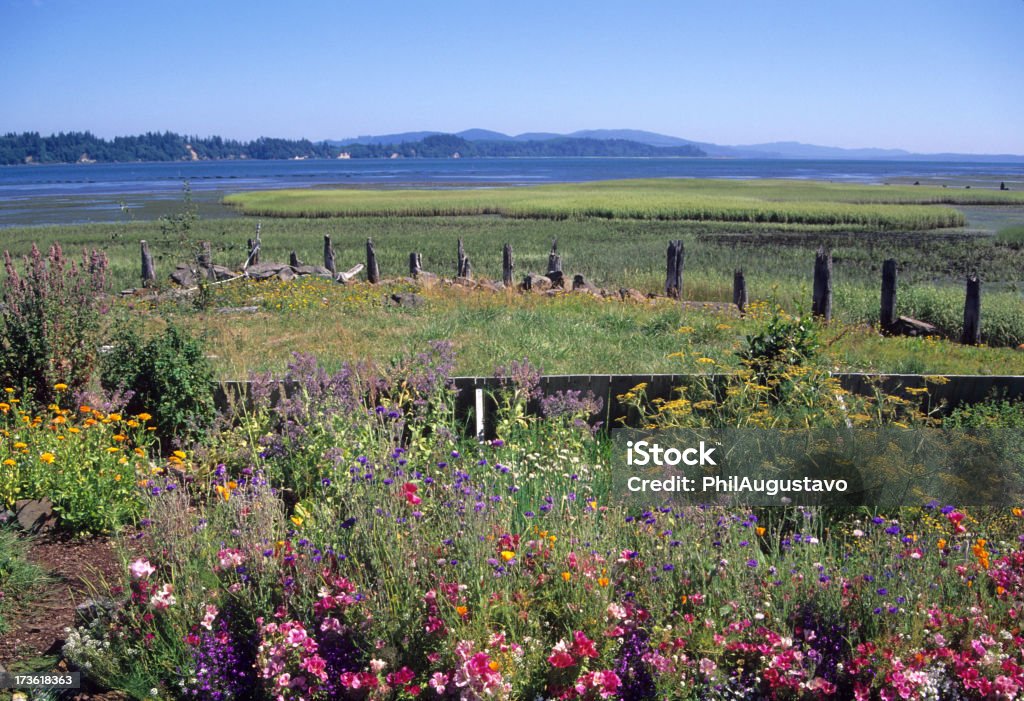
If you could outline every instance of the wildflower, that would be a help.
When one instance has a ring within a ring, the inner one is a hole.
[[[137,580],[144,579],[153,574],[157,570],[144,558],[139,558],[130,565],[129,569],[133,579]]]
[[[53,389],[58,392],[67,390],[68,389],[68,385],[64,383],[58,383],[54,385]]]
[[[154,607],[158,610],[164,610],[175,604],[176,600],[173,594],[173,584],[164,584],[163,587],[152,596],[151,601]]]
[[[40,460],[48,464],[52,464],[55,460],[55,455],[50,452],[45,452],[40,455]]]
[[[416,494],[418,490],[417,485],[411,482],[406,482],[402,488],[402,492],[405,499],[410,505],[419,505],[423,500]]]
[[[505,550],[500,553],[503,560],[508,562],[514,559],[517,554],[513,551]]]
[[[561,574],[561,578],[562,578],[564,582],[569,582],[571,579],[571,573],[567,571],[563,571]]]

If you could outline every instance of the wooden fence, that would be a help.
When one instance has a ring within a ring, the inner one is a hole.
[[[943,403],[949,408],[978,403],[995,396],[1011,399],[1024,399],[1024,376],[944,375],[945,383],[934,382],[934,376],[900,374],[850,373],[834,373],[843,388],[855,394],[873,395],[877,388],[888,394],[894,394],[901,388],[929,387],[928,400],[933,406]],[[694,379],[696,375],[674,374],[641,374],[603,375],[549,375],[540,377],[540,390],[546,395],[569,391],[592,394],[603,401],[602,411],[591,419],[592,423],[600,422],[609,427],[619,427],[619,417],[629,416],[628,408],[617,399],[641,383],[646,383],[645,391],[648,398],[672,399],[674,389]],[[471,434],[488,435],[493,427],[496,407],[490,396],[501,387],[502,379],[494,377],[455,377],[452,382],[456,392],[455,405],[457,419]],[[247,402],[249,383],[245,381],[226,381],[216,387],[216,403],[223,411],[232,403]],[[277,391],[292,392],[296,387],[282,387]]]

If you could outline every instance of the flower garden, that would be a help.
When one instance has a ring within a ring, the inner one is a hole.
[[[609,427],[592,425],[602,401],[576,391],[541,394],[538,369],[525,360],[496,368],[495,419],[489,438],[473,437],[454,407],[454,347],[445,341],[381,360],[324,365],[311,355],[295,354],[284,373],[252,374],[247,395],[214,416],[208,359],[180,325],[120,331],[119,345],[101,359],[87,350],[99,344],[103,258],[93,253],[76,267],[56,247],[46,256],[34,250],[21,276],[8,259],[0,408],[0,501],[13,512],[27,500],[48,500],[64,537],[110,539],[121,561],[111,576],[95,578],[49,667],[79,671],[90,686],[135,698],[204,700],[431,699],[1015,699],[1024,696],[1024,503],[999,510],[929,499],[898,509],[808,506],[730,508],[705,504],[637,506],[615,494],[616,459]],[[846,426],[1024,428],[1022,404],[1003,400],[943,413],[927,404],[928,386],[866,396],[846,394],[829,373],[818,324],[757,304],[742,348],[714,359],[692,328],[681,328],[679,357],[709,370],[668,400],[649,400],[642,385],[618,397],[648,429],[740,427],[781,430]],[[23,539],[6,522],[0,525],[0,630],[43,612],[34,610]],[[1010,443],[1004,451],[1020,465],[1020,445]],[[1,663],[26,672],[31,662],[15,659]]]

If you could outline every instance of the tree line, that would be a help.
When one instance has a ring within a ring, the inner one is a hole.
[[[0,161],[1,165],[91,162],[178,161],[197,160],[252,159],[336,158],[343,153],[352,158],[543,157],[698,157],[707,155],[695,146],[658,147],[621,139],[605,140],[567,137],[533,141],[470,141],[454,135],[433,135],[419,141],[396,144],[352,144],[336,146],[323,142],[262,137],[249,142],[213,137],[186,136],[170,132],[152,132],[136,136],[124,136],[106,140],[87,132],[61,132],[44,138],[37,132],[8,133],[0,137]]]

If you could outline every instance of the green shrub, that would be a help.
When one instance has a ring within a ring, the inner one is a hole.
[[[66,260],[59,244],[54,243],[45,257],[33,243],[30,254],[24,259],[24,272],[20,274],[9,252],[4,253],[5,278],[0,285],[0,377],[6,385],[17,385],[45,405],[53,401],[55,385],[64,384],[73,392],[83,388],[91,378],[96,363],[100,326],[107,259],[102,252],[83,252],[81,265]]]
[[[9,624],[6,618],[18,599],[28,593],[45,580],[42,569],[30,562],[26,557],[27,541],[20,539],[14,531],[4,523],[0,523],[0,635],[6,632]]]
[[[215,414],[213,399],[213,371],[202,342],[171,322],[162,333],[145,338],[130,326],[118,331],[119,340],[113,351],[104,357],[101,364],[101,383],[106,391],[128,391],[132,392],[126,411],[133,413],[147,411],[155,415],[160,436],[180,440],[194,439],[202,435],[211,424]]]

